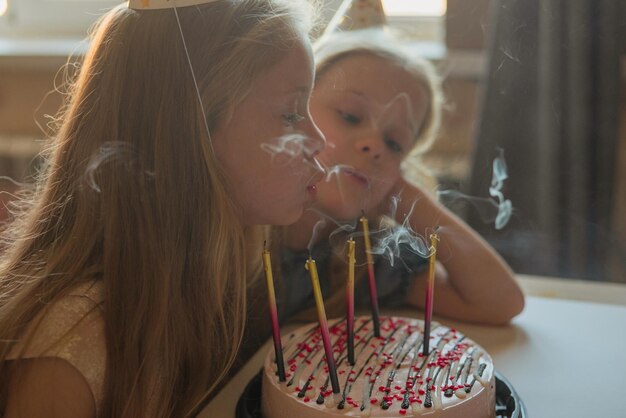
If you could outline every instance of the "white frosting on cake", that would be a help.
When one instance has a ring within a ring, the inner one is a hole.
[[[374,337],[370,317],[355,318],[355,366],[348,365],[345,321],[332,320],[330,329],[341,393],[334,395],[329,379],[321,337],[317,324],[304,326],[283,337],[284,357],[287,381],[279,382],[273,349],[265,359],[262,389],[262,413],[264,418],[339,416],[400,417],[408,416],[490,418],[495,416],[495,390],[494,369],[491,357],[477,344],[456,330],[432,323],[429,355],[423,357],[423,320],[394,317],[381,317],[381,337]]]

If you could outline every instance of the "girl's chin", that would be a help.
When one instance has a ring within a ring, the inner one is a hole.
[[[273,225],[284,226],[288,226],[293,224],[297,222],[302,216],[304,212],[304,206],[299,210],[295,210],[289,213],[286,213],[281,217],[274,220]]]

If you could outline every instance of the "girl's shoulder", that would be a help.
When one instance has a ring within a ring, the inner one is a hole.
[[[7,360],[15,359],[40,358],[59,358],[66,361],[80,372],[89,386],[94,398],[97,410],[101,404],[103,395],[103,384],[106,365],[106,350],[104,320],[102,307],[103,293],[101,281],[92,281],[78,286],[67,294],[44,309],[29,325],[19,340],[8,355]]]

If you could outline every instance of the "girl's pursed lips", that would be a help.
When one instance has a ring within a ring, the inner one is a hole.
[[[370,185],[370,181],[368,177],[364,174],[358,171],[359,170],[349,169],[343,169],[342,172],[351,177],[355,179],[369,187]]]

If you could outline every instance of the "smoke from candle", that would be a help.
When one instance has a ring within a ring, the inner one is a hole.
[[[272,163],[278,165],[287,165],[297,158],[302,157],[303,164],[311,166],[320,171],[326,173],[326,168],[322,166],[319,160],[313,157],[320,151],[318,141],[312,141],[310,137],[303,133],[295,130],[291,127],[285,129],[285,134],[282,135],[260,145],[261,149],[272,156]]]
[[[505,227],[509,221],[513,213],[513,209],[512,202],[504,197],[502,190],[505,181],[508,177],[506,163],[504,157],[503,149],[499,149],[499,155],[493,160],[492,177],[491,184],[489,188],[489,193],[492,198],[481,198],[467,195],[455,190],[443,190],[437,192],[438,198],[442,204],[449,206],[460,200],[469,202],[477,211],[484,223],[493,223],[496,229],[499,230]]]
[[[324,181],[328,182],[332,181],[334,176],[340,187],[341,185],[338,177],[341,172],[356,172],[355,168],[349,165],[341,164],[337,164],[327,168],[327,174]],[[368,181],[368,189],[372,188],[371,187],[371,183],[370,185]]]
[[[410,211],[400,217],[396,216],[400,195],[392,198],[390,212],[380,225],[372,225],[370,232],[374,244],[371,253],[387,258],[392,266],[404,254],[413,254],[426,258],[430,257],[430,248],[427,238],[429,231],[413,231],[409,221],[417,202],[413,202]],[[471,197],[454,190],[437,191],[440,202],[445,205],[460,199],[466,200],[476,206],[484,220],[494,224],[496,229],[501,229],[508,223],[513,211],[511,200],[505,198],[503,191],[504,182],[508,177],[502,149],[493,163],[493,175],[489,191],[490,198]],[[387,103],[380,104],[366,101],[362,103],[366,110],[366,114],[361,120],[376,129],[390,119],[409,115],[404,121],[406,131],[413,139],[417,134],[419,126],[414,119],[413,105],[407,93],[400,93]],[[341,175],[346,174],[362,179],[369,191],[378,182],[385,182],[385,178],[370,178],[367,172],[338,161],[326,161],[326,182],[333,181],[347,204],[368,210],[372,193],[366,193],[356,201],[350,190]],[[341,244],[345,242],[346,236],[356,238],[362,235],[356,227],[357,221],[338,221],[316,209],[320,220],[315,224],[308,246],[309,252],[320,237],[322,232],[330,229],[331,223],[337,226],[329,236],[333,249],[340,252],[345,250]],[[273,144],[264,144],[263,149],[275,155],[283,154],[290,158],[296,157],[300,153],[306,153],[307,137],[301,133],[293,131],[282,136]],[[330,141],[327,146],[331,148],[335,145]],[[394,221],[404,219],[400,224]],[[359,96],[354,100],[363,100]]]
[[[377,117],[372,117],[371,122],[373,127],[378,127],[379,121],[382,120],[386,123],[389,118],[406,116],[408,123],[406,128],[410,135],[415,136],[419,127],[419,123],[416,117],[416,113],[413,107],[409,94],[405,92],[401,92],[396,95],[387,104],[367,103],[368,111],[370,115],[377,115]]]
[[[499,148],[499,156],[494,159],[493,166],[493,172],[491,186],[489,192],[491,196],[497,199],[498,203],[498,212],[495,221],[495,226],[498,230],[503,228],[508,222],[512,213],[512,204],[510,200],[504,198],[502,191],[502,189],[504,182],[508,177],[506,163],[504,159],[503,150]]]
[[[92,155],[85,169],[85,180],[88,186],[97,193],[101,193],[101,189],[96,179],[98,171],[105,165],[114,162],[124,164],[126,168],[132,167],[135,162],[136,154],[128,143],[121,141],[107,141],[101,145],[97,152]],[[154,173],[148,172],[143,173],[148,176],[154,176]]]
[[[372,253],[380,255],[387,258],[393,267],[395,259],[401,259],[401,247],[416,255],[426,258],[430,256],[430,248],[425,237],[413,230],[409,222],[411,216],[416,202],[412,203],[410,211],[404,217],[404,221],[399,225],[394,222],[383,222],[379,229],[371,231],[372,236],[376,237],[376,245],[372,247]],[[391,208],[389,216],[390,219],[396,219],[396,213],[400,197],[394,196],[391,203]]]
[[[396,214],[401,195],[392,197],[387,223],[383,221],[379,227],[371,228],[370,235],[373,239],[374,244],[371,250],[372,253],[386,258],[392,266],[398,260],[403,261],[400,254],[410,253],[426,258],[432,254],[426,237],[429,231],[423,235],[412,229],[409,221],[417,202],[412,202],[411,208],[408,213],[402,215],[403,221],[399,224],[392,220],[399,219]],[[508,177],[503,151],[499,149],[499,155],[493,160],[493,173],[489,193],[492,198],[482,198],[472,197],[453,190],[439,191],[437,193],[441,203],[447,205],[461,199],[468,201],[474,205],[485,222],[494,223],[495,228],[499,230],[505,227],[513,212],[512,202],[504,197],[502,190],[505,181]],[[325,220],[323,224],[316,224],[312,238],[311,243],[316,241],[320,230],[326,227],[326,221],[332,222],[337,226],[328,237],[331,243],[338,237],[340,243],[344,241],[346,232],[351,237],[355,238],[363,235],[356,229],[356,222],[340,222],[321,212],[316,210],[319,216]],[[327,179],[331,178],[342,170],[349,169],[349,166],[337,165],[328,170]]]
[[[317,238],[321,231],[325,228],[327,223],[325,219],[320,219],[320,220],[316,222],[312,230],[312,234],[308,244],[307,247],[309,254],[311,254],[313,246],[317,242]]]
[[[275,158],[278,156],[286,156],[292,158],[302,154],[311,153],[314,151],[307,144],[308,137],[301,133],[294,132],[288,133],[274,139],[273,142],[269,143],[268,142],[261,144],[261,149],[271,154]]]
[[[430,248],[425,237],[413,230],[410,226],[409,221],[414,205],[413,204],[403,223],[399,225],[394,222],[383,222],[378,228],[370,228],[369,234],[374,240],[374,244],[371,249],[371,253],[387,258],[392,266],[396,260],[401,258],[401,248],[415,254],[426,258],[430,256]],[[345,242],[347,238],[357,239],[363,236],[363,232],[359,230],[357,218],[351,222],[341,222],[316,209],[308,209],[321,218],[314,225],[309,243],[307,247],[310,252],[323,231],[330,223],[336,226],[329,235],[328,239],[337,255],[341,256],[345,251]],[[389,218],[393,219],[401,197],[393,197]],[[356,265],[365,265],[364,261]]]
[[[345,234],[351,237],[363,236],[359,233],[355,233],[356,229],[356,220],[353,222],[342,222],[331,217],[318,209],[310,208],[307,210],[314,213],[319,217],[319,219],[312,228],[312,233],[307,248],[310,253],[317,240],[320,234],[329,223],[333,224],[337,227],[330,233],[328,238],[329,242],[333,243],[338,235],[340,240],[345,240]]]

